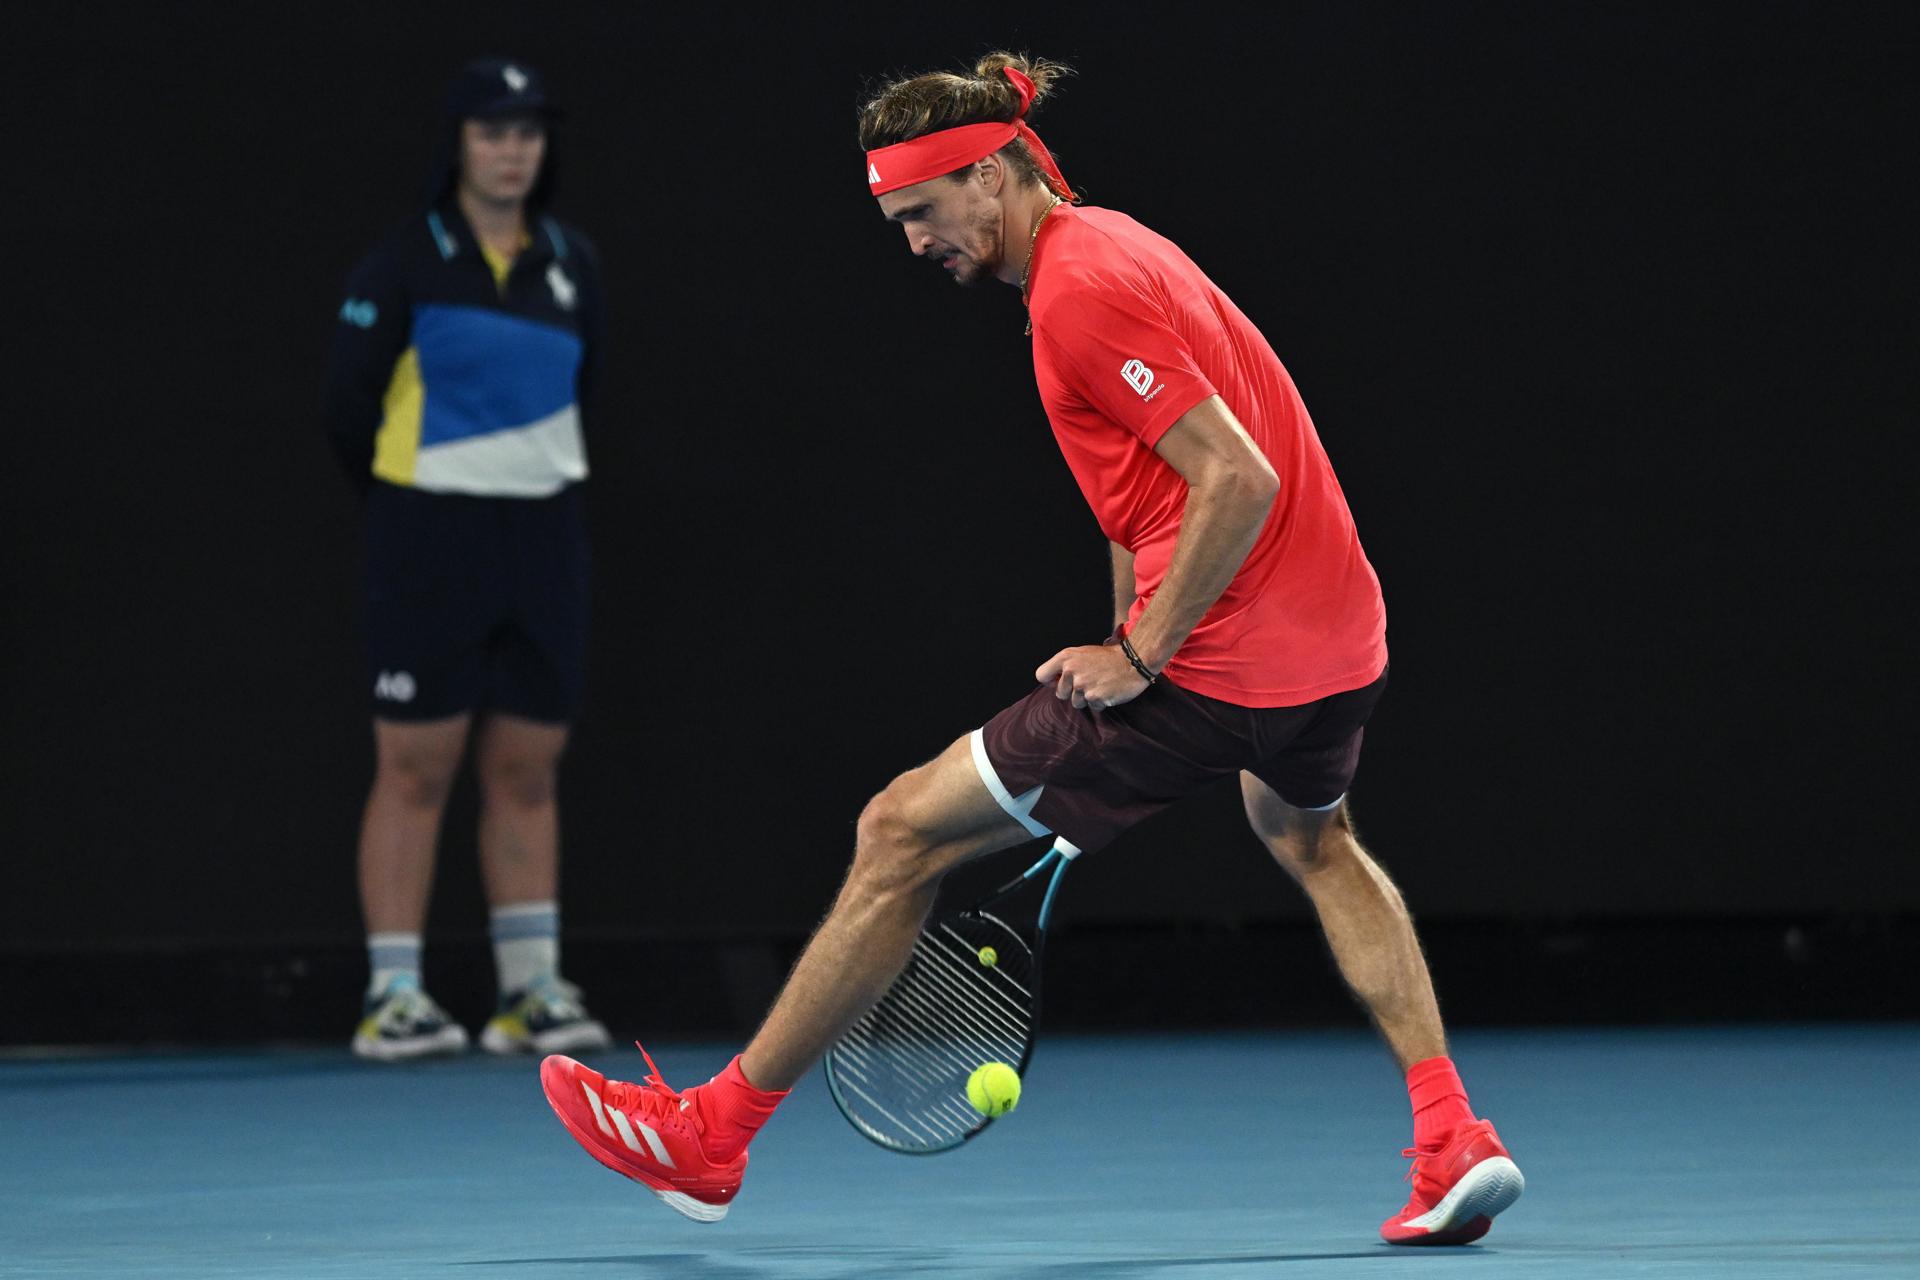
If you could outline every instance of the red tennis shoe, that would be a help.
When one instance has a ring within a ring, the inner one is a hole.
[[[649,1055],[640,1048],[651,1073],[643,1083],[616,1082],[564,1055],[549,1055],[541,1065],[541,1083],[548,1101],[568,1132],[600,1163],[648,1187],[667,1205],[695,1221],[714,1222],[724,1217],[741,1184],[748,1157],[745,1150],[729,1162],[717,1163],[708,1158],[701,1143],[704,1129],[694,1089],[683,1095],[666,1086]]]
[[[1469,1243],[1488,1233],[1492,1218],[1512,1205],[1524,1191],[1525,1179],[1489,1121],[1476,1120],[1455,1129],[1435,1148],[1403,1151],[1415,1161],[1407,1174],[1414,1190],[1405,1208],[1381,1225],[1381,1238],[1394,1245],[1449,1245]]]

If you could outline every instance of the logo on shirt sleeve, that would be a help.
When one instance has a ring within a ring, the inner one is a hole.
[[[550,266],[546,274],[546,281],[552,293],[556,305],[563,310],[570,311],[574,309],[576,302],[576,287],[557,262]]]
[[[1129,385],[1144,399],[1151,400],[1164,386],[1156,386],[1154,371],[1137,359],[1131,359],[1122,366],[1120,372]]]
[[[340,320],[363,329],[371,329],[377,321],[378,311],[376,304],[369,300],[349,297],[343,304],[339,313]]]

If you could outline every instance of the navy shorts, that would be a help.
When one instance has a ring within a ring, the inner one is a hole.
[[[1365,723],[1384,692],[1388,676],[1384,670],[1371,684],[1296,707],[1248,708],[1184,690],[1162,678],[1131,702],[1102,711],[1076,710],[1045,683],[974,732],[971,744],[976,767],[999,803],[1034,835],[1057,834],[1085,851],[1103,847],[1123,831],[1214,780],[1246,770],[1263,781],[1288,803],[1304,809],[1331,808],[1345,796],[1357,769]]]
[[[373,715],[384,720],[423,721],[490,709],[550,723],[569,722],[577,711],[584,683],[589,564],[582,495],[577,485],[545,499],[498,498],[429,493],[375,482],[367,498],[363,625]]]

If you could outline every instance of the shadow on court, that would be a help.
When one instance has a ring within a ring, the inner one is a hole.
[[[864,1250],[824,1247],[809,1250],[769,1249],[744,1251],[766,1257],[766,1262],[750,1264],[740,1257],[682,1253],[468,1260],[451,1265],[467,1267],[571,1267],[616,1266],[642,1269],[640,1274],[678,1277],[687,1280],[741,1280],[792,1275],[789,1257],[804,1252],[816,1268],[839,1260],[848,1270],[807,1272],[824,1280],[871,1280],[883,1276],[968,1274],[974,1263],[964,1256],[916,1250]],[[1004,1280],[1056,1280],[1073,1275],[1118,1280],[1159,1275],[1182,1269],[1305,1263],[1386,1256],[1386,1245],[1362,1252],[1334,1252],[1171,1258],[1147,1258],[1067,1261],[995,1271]]]

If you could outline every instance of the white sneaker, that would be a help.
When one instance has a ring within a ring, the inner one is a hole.
[[[403,978],[390,983],[384,991],[367,995],[362,1019],[350,1044],[354,1053],[365,1059],[389,1062],[462,1052],[469,1046],[469,1034],[414,982]]]
[[[579,988],[557,977],[540,978],[524,991],[503,995],[499,1011],[490,1020],[481,1034],[481,1046],[491,1053],[504,1055],[531,1052],[543,1054],[587,1052],[611,1048],[612,1040],[605,1027],[585,1010]]]

